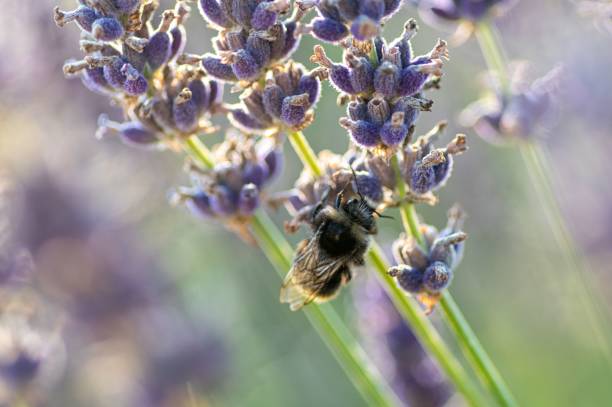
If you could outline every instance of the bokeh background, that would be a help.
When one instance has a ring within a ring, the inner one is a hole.
[[[364,402],[302,313],[292,313],[278,302],[279,278],[256,247],[249,247],[218,224],[203,221],[167,204],[168,191],[186,179],[178,156],[130,149],[111,137],[98,142],[94,136],[99,113],[119,114],[103,97],[88,92],[78,80],[65,80],[61,68],[64,60],[78,55],[78,28],[57,29],[50,12],[58,0],[3,0],[0,16],[0,216],[1,234],[0,405],[19,384],[32,405],[73,406],[152,406],[199,405],[226,406],[361,406]],[[602,358],[580,305],[571,270],[561,257],[518,151],[490,146],[467,130],[471,150],[457,161],[451,183],[441,191],[438,207],[419,209],[428,222],[442,227],[448,207],[459,201],[470,215],[465,229],[470,235],[465,258],[450,290],[523,406],[599,406],[612,404],[611,367]],[[579,17],[571,1],[550,0],[534,2],[523,0],[498,22],[509,55],[529,61],[534,78],[560,63],[566,67],[556,120],[540,132],[551,152],[554,181],[573,234],[591,266],[589,278],[602,311],[609,316],[612,290],[612,161],[612,92],[610,34],[597,30],[590,20]],[[331,306],[341,313],[408,405],[422,406],[462,405],[432,362],[422,352],[407,328],[402,326],[365,269]],[[440,119],[450,120],[450,134],[465,130],[457,125],[457,113],[480,94],[484,62],[474,40],[452,50],[440,91],[431,94],[435,104],[432,112],[421,115],[416,132],[425,132]],[[305,132],[315,149],[346,150],[347,137],[336,121],[343,114],[335,104],[336,94],[326,85],[315,124]],[[188,21],[188,51],[202,53],[210,48],[212,34],[196,11]],[[413,44],[418,52],[428,52],[436,38],[450,35],[423,25]],[[288,188],[300,171],[298,159],[287,149],[286,170],[272,189]],[[407,4],[384,29],[389,39],[400,33],[404,20],[419,13]],[[390,243],[400,232],[399,221],[382,220],[380,241]],[[306,63],[314,42],[306,37],[295,59]],[[23,348],[16,352],[12,336],[23,338]],[[62,9],[73,8],[74,0],[60,1]],[[330,57],[339,60],[339,50],[329,49]],[[274,217],[280,222],[288,216],[281,211]],[[435,311],[432,317],[446,334]]]

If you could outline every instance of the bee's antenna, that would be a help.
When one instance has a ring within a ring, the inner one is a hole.
[[[365,200],[364,196],[361,194],[357,180],[357,176],[355,171],[352,165],[352,163],[349,163],[349,167],[351,170],[355,183],[356,191],[361,200]]]

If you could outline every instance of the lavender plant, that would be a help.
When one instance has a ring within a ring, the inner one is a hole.
[[[87,54],[80,60],[67,62],[64,68],[66,75],[79,75],[87,87],[110,98],[123,111],[124,121],[115,122],[102,115],[99,134],[115,131],[129,144],[188,152],[193,186],[178,189],[173,201],[184,203],[193,213],[219,221],[248,241],[256,241],[280,273],[290,269],[290,247],[262,211],[261,205],[269,196],[264,188],[279,170],[281,159],[279,145],[286,135],[306,168],[293,190],[271,197],[271,203],[286,203],[296,216],[288,223],[288,231],[296,231],[301,224],[308,224],[313,208],[343,191],[345,199],[362,195],[376,214],[390,207],[400,207],[407,235],[413,236],[412,251],[402,245],[407,238],[400,238],[398,267],[390,268],[375,243],[368,256],[402,316],[410,323],[415,333],[471,405],[485,405],[478,391],[409,293],[417,294],[429,311],[439,298],[450,297],[446,290],[466,237],[461,231],[458,214],[443,232],[420,226],[413,205],[420,202],[436,203],[433,192],[445,184],[452,170],[455,155],[466,151],[466,136],[458,135],[443,148],[433,146],[445,125],[414,139],[415,123],[420,112],[430,110],[433,102],[423,96],[425,91],[439,87],[444,59],[448,58],[446,43],[439,40],[429,54],[413,55],[411,40],[417,30],[416,21],[409,19],[400,38],[388,42],[380,36],[382,24],[400,7],[397,1],[362,0],[355,3],[296,2],[291,17],[285,18],[293,5],[281,0],[259,2],[199,0],[199,10],[206,21],[219,32],[214,41],[215,53],[202,55],[182,54],[187,36],[183,24],[191,9],[186,1],[177,1],[175,9],[163,11],[161,22],[155,29],[152,23],[158,4],[156,0],[80,0],[78,8],[68,13],[55,8],[56,24],[76,23],[82,31],[81,49]],[[396,399],[360,351],[339,318],[328,308],[308,307],[307,314],[369,402],[376,405],[396,405]],[[347,103],[347,115],[339,123],[349,132],[353,147],[343,156],[324,152],[317,158],[301,131],[314,120],[314,109],[320,94],[320,81],[329,79],[341,94],[340,100]],[[301,36],[311,33],[321,40],[344,46],[344,63],[333,63],[318,44],[310,61],[320,66],[310,71],[291,59]],[[225,141],[209,150],[198,136],[216,130],[209,122],[210,116],[226,113],[239,132],[228,131]],[[241,92],[239,104],[222,103],[222,83],[231,83],[235,91]],[[301,23],[305,15],[313,6],[320,15],[309,24]],[[500,377],[490,374],[492,364],[481,367],[498,387],[504,387]],[[407,285],[409,270],[418,270],[420,284]],[[501,404],[512,404],[509,393],[496,396]],[[458,311],[446,307],[446,311],[467,325]],[[470,346],[482,347],[474,340]]]

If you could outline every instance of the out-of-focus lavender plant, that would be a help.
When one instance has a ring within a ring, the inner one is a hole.
[[[357,312],[357,325],[367,351],[372,354],[375,361],[385,376],[389,378],[394,389],[406,405],[429,407],[441,406],[445,405],[452,394],[451,389],[432,359],[426,354],[412,331],[399,314],[378,282],[370,277],[358,282],[353,296]]]
[[[555,104],[554,100],[559,94],[562,71],[560,67],[555,68],[542,77],[530,83],[526,82],[524,75],[525,64],[521,64],[515,69],[511,84],[510,90],[505,92],[498,83],[481,99],[471,104],[462,111],[460,118],[462,125],[473,128],[482,138],[494,144],[502,144],[519,140],[527,140],[545,129],[546,124],[553,116]]]
[[[576,3],[577,10],[579,14],[587,18],[591,18],[596,26],[597,27],[605,32],[612,33],[612,2],[608,0],[578,0]]]

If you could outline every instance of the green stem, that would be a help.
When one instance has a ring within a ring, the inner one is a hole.
[[[411,327],[422,345],[435,359],[441,368],[471,406],[482,406],[486,405],[477,389],[472,383],[468,375],[441,338],[429,320],[425,316],[417,302],[405,294],[388,274],[389,265],[386,261],[382,252],[376,242],[372,242],[368,255],[371,265],[377,270],[377,275],[398,311]],[[315,155],[302,133],[292,133],[301,142],[292,144],[295,151],[305,167],[315,174],[324,174],[318,162],[312,159]],[[395,157],[394,165],[399,171],[399,166]],[[405,185],[402,193],[405,195]]]
[[[296,153],[305,166],[315,177],[319,177],[323,175],[323,170],[320,166],[316,155],[310,145],[301,131],[295,131],[289,133],[288,137],[291,144]]]
[[[502,49],[497,44],[497,40],[498,36],[493,25],[487,22],[482,22],[477,27],[475,34],[479,44],[482,53],[489,68],[497,73],[503,92],[506,93],[510,91],[510,77],[508,73],[508,67],[505,56]]]
[[[466,357],[482,382],[491,393],[499,404],[503,406],[516,406],[517,404],[501,375],[484,349],[448,290],[446,290],[439,301],[447,323],[460,345]],[[406,186],[401,176],[397,156],[393,156],[392,161],[397,181],[397,188],[401,199],[400,210],[405,231],[415,238],[421,246],[425,248],[425,240],[420,228],[417,214],[414,205],[405,201]]]
[[[401,404],[392,391],[384,381],[363,350],[358,344],[340,318],[330,306],[322,306],[312,305],[303,309],[307,317],[328,346],[356,387],[364,397],[370,406],[395,406]],[[281,277],[290,269],[293,251],[284,237],[264,211],[260,211],[253,218],[251,222],[252,230],[260,246]]]
[[[583,260],[572,237],[562,212],[551,181],[551,171],[544,148],[536,139],[521,146],[520,150],[539,198],[544,206],[544,210],[556,241],[566,262],[570,267],[573,276],[572,287],[581,291],[577,294],[586,314],[600,349],[609,362],[612,361],[612,354],[609,343],[610,341],[603,330],[607,324],[597,305],[600,301],[596,292],[590,286],[587,267]],[[492,23],[481,23],[476,33],[481,46],[481,50],[490,69],[497,70],[503,83],[509,84],[509,78],[507,70],[507,59],[497,31]],[[509,92],[509,87],[505,86],[504,91]]]
[[[342,366],[347,375],[369,404],[377,406],[399,406],[400,402],[354,338],[339,316],[329,307],[310,306],[305,310],[307,317]],[[261,249],[277,271],[282,276],[290,269],[293,252],[292,248],[264,211],[260,211],[251,219],[251,230],[258,242]],[[198,163],[207,168],[212,168],[214,164],[214,158],[209,150],[195,135],[185,141],[185,148],[188,152]]]

